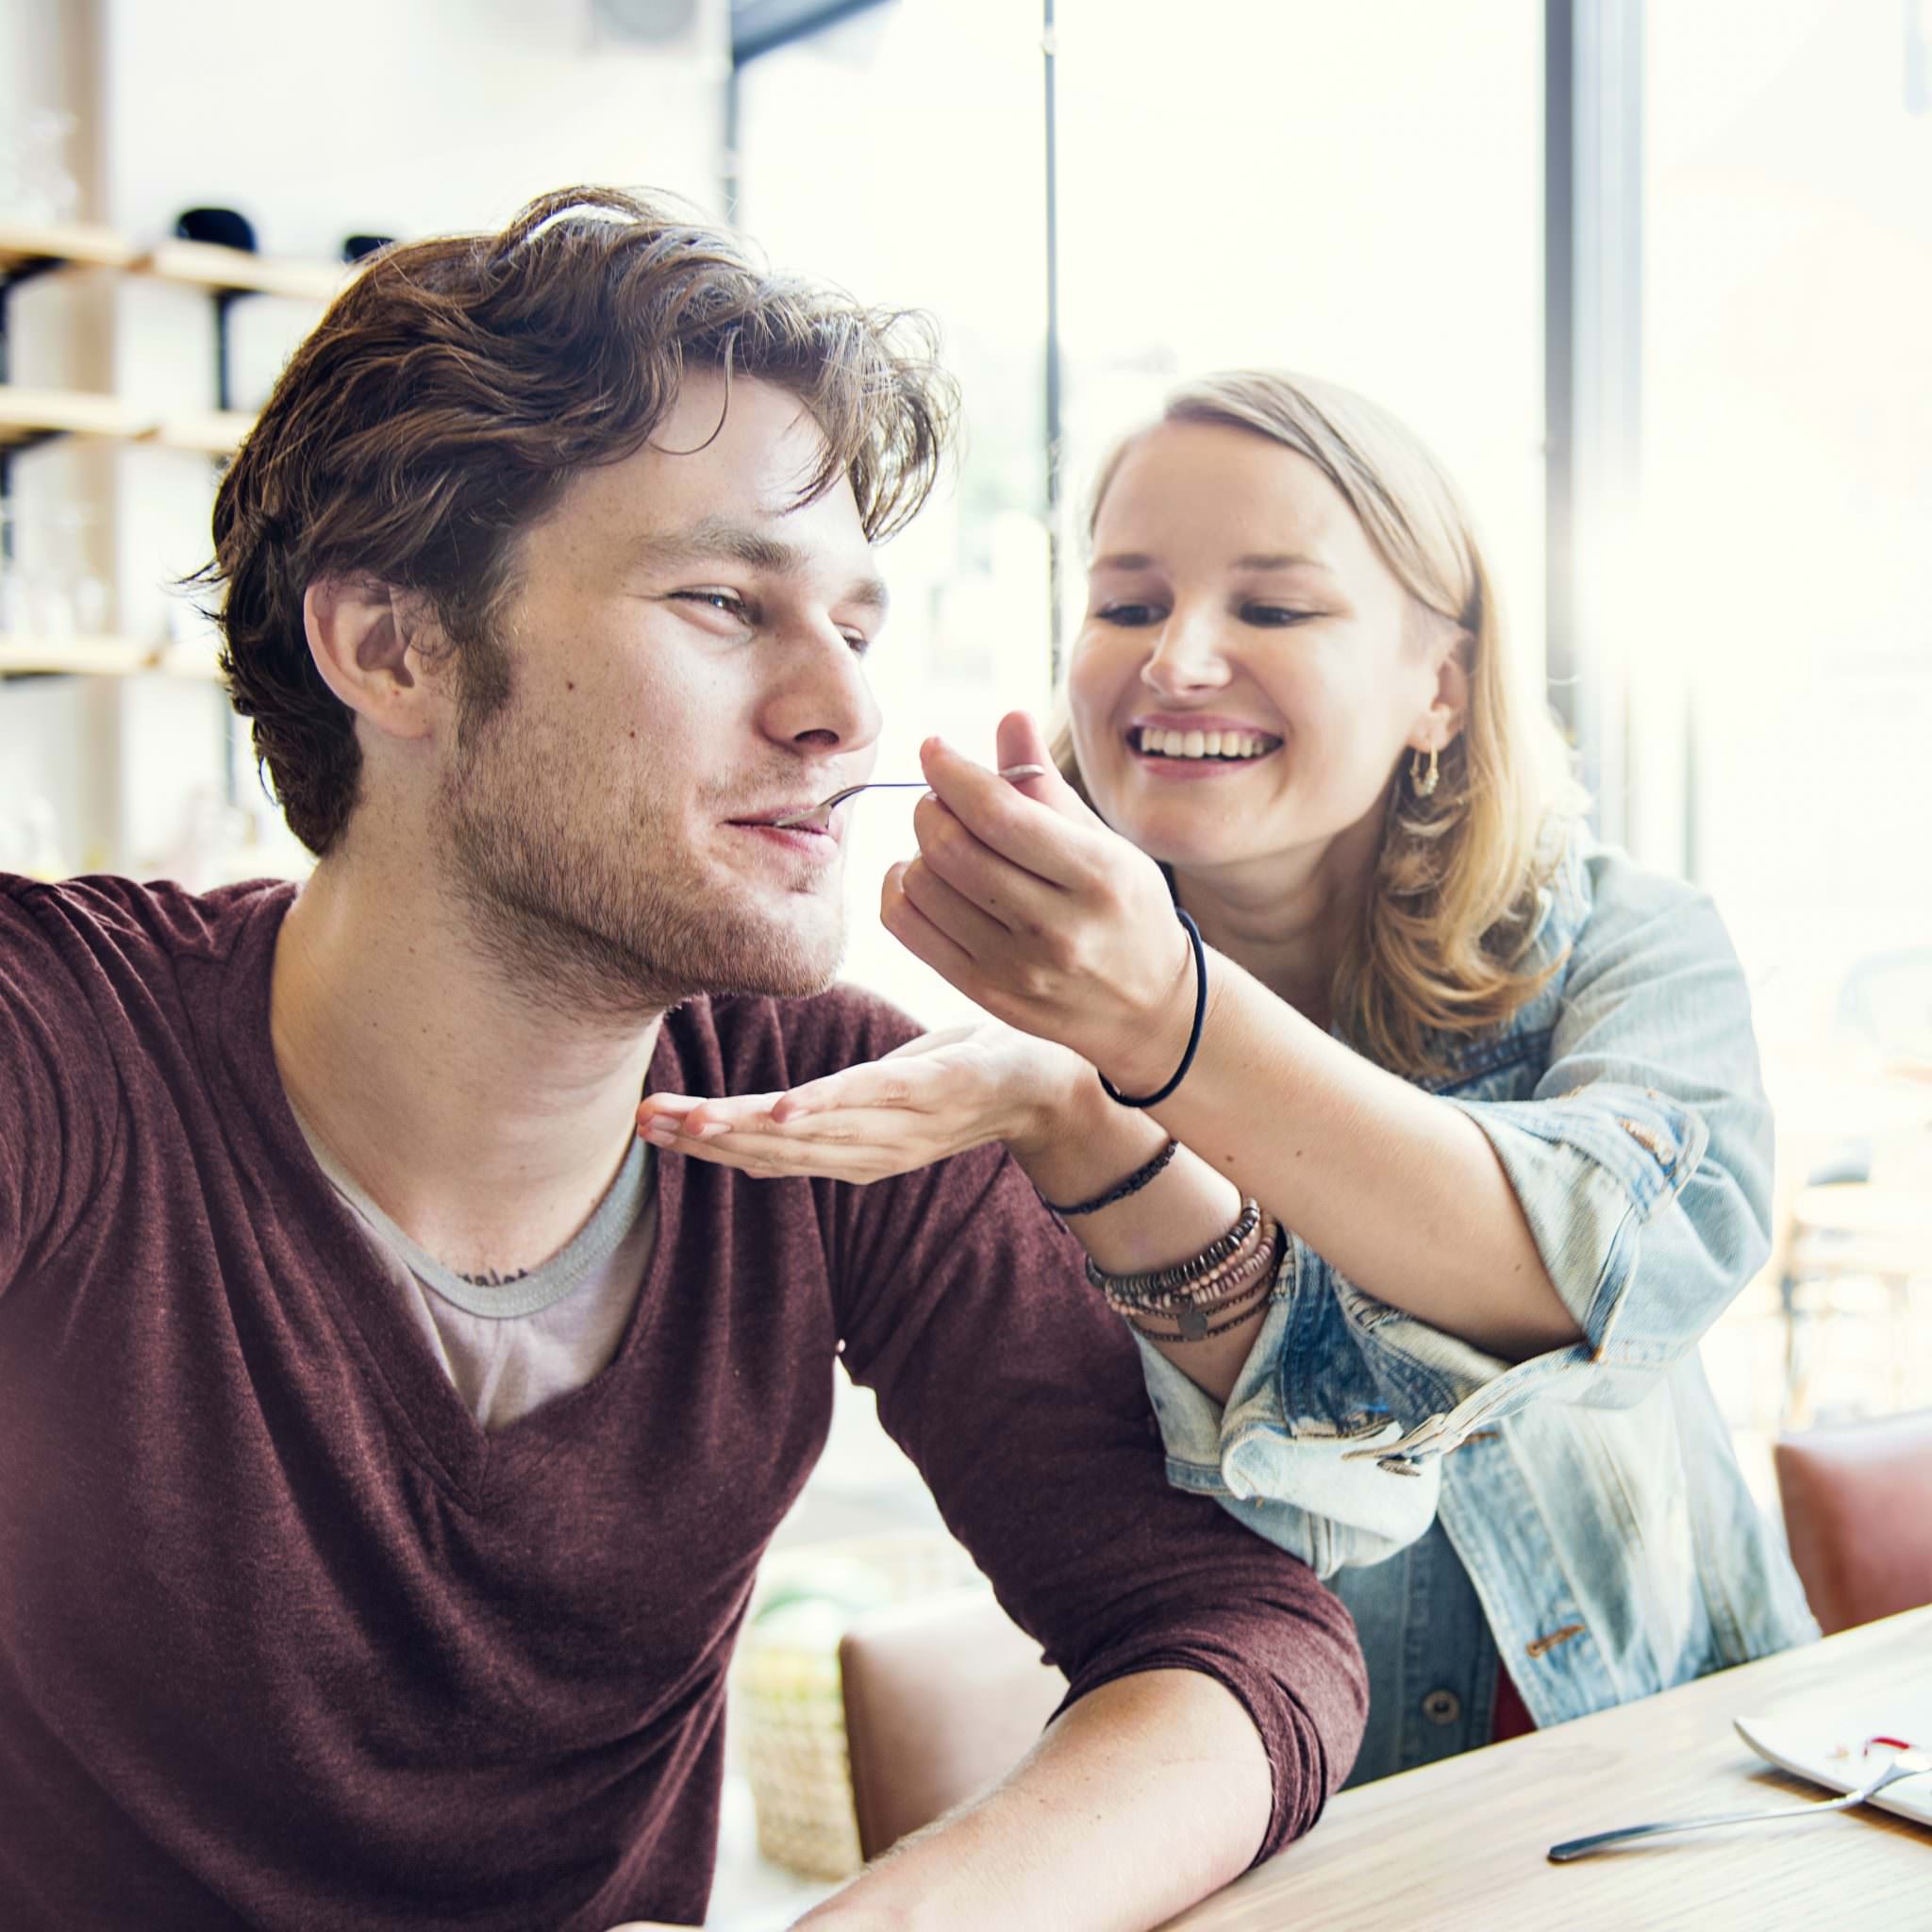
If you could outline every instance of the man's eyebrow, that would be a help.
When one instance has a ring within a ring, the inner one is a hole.
[[[724,558],[773,575],[799,577],[808,574],[814,562],[805,548],[729,518],[708,517],[683,529],[648,535],[635,548],[639,561],[660,568]],[[855,578],[840,602],[855,603],[883,612],[889,605],[888,587],[875,573],[866,573]]]

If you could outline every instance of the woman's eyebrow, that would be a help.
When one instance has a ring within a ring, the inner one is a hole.
[[[1258,571],[1281,571],[1303,569],[1332,575],[1327,565],[1315,557],[1293,553],[1247,554],[1234,560],[1233,569]]]
[[[1332,575],[1330,567],[1316,557],[1305,553],[1250,553],[1233,559],[1229,569],[1255,571],[1280,571],[1303,569]],[[1156,566],[1156,558],[1149,553],[1129,552],[1112,554],[1096,559],[1089,566],[1091,574],[1108,571],[1126,572],[1142,571]]]

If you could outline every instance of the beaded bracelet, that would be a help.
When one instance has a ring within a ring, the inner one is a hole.
[[[1128,1326],[1147,1341],[1158,1343],[1182,1343],[1199,1341],[1240,1325],[1251,1318],[1266,1298],[1265,1284],[1213,1310],[1188,1310],[1186,1319],[1176,1328],[1156,1328],[1132,1316],[1125,1317]],[[1223,1318],[1212,1322],[1208,1319],[1210,1313]]]
[[[1158,1292],[1146,1291],[1124,1291],[1111,1283],[1102,1291],[1110,1305],[1121,1310],[1134,1309],[1155,1313],[1170,1313],[1184,1307],[1209,1305],[1227,1292],[1233,1281],[1245,1279],[1275,1233],[1273,1223],[1257,1228],[1237,1251],[1205,1274],[1178,1289]]]
[[[1274,1265],[1279,1256],[1279,1225],[1267,1216],[1255,1242],[1191,1290],[1158,1295],[1124,1295],[1112,1290],[1106,1291],[1107,1301],[1117,1312],[1177,1316],[1188,1308],[1211,1308],[1249,1282],[1255,1274]]]
[[[1110,1306],[1123,1312],[1132,1310],[1154,1313],[1171,1313],[1184,1307],[1210,1305],[1228,1292],[1231,1287],[1246,1280],[1264,1255],[1275,1229],[1271,1222],[1257,1231],[1252,1241],[1206,1276],[1181,1290],[1161,1293],[1124,1293],[1110,1288],[1103,1291]]]
[[[1168,1292],[1187,1287],[1211,1272],[1251,1240],[1259,1224],[1261,1211],[1257,1200],[1249,1196],[1233,1226],[1190,1260],[1158,1270],[1122,1275],[1106,1274],[1089,1256],[1084,1266],[1088,1281],[1097,1291],[1133,1297]]]
[[[1125,1199],[1143,1189],[1163,1172],[1178,1152],[1178,1142],[1170,1136],[1163,1147],[1149,1160],[1113,1187],[1093,1197],[1072,1206],[1060,1206],[1041,1198],[1049,1211],[1064,1219],[1088,1215]]]
[[[1129,1326],[1153,1342],[1196,1342],[1239,1326],[1250,1319],[1257,1304],[1265,1300],[1273,1288],[1273,1269],[1264,1269],[1254,1285],[1243,1292],[1208,1307],[1188,1307],[1179,1311],[1177,1330],[1171,1331],[1151,1329],[1130,1314],[1126,1317]],[[1210,1314],[1224,1318],[1211,1323],[1208,1318]]]

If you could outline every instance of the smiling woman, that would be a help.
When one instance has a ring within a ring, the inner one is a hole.
[[[1208,1496],[1332,1578],[1361,1631],[1373,1692],[1359,1780],[1641,1695],[1803,1639],[1813,1629],[1789,1560],[1745,1489],[1695,1344],[1765,1256],[1771,1139],[1742,975],[1709,902],[1586,837],[1553,725],[1514,692],[1488,568],[1453,486],[1409,430],[1362,397],[1300,377],[1245,371],[1189,385],[1107,465],[1096,498],[1089,602],[1069,668],[1070,722],[1053,775],[1016,789],[932,741],[915,859],[888,877],[883,914],[891,932],[993,1019],[789,1093],[646,1108],[651,1138],[759,1173],[826,1173],[862,1181],[997,1137],[1088,1247],[1088,1278],[1135,1332],[1175,1485]],[[1016,714],[1000,730],[1002,762],[1036,755],[1038,727]]]

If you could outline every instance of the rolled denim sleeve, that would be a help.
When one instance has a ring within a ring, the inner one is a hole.
[[[1524,1092],[1524,1066],[1451,1082],[1443,1094],[1489,1137],[1522,1207],[1547,1272],[1585,1339],[1514,1365],[1371,1296],[1294,1239],[1264,1328],[1224,1407],[1152,1350],[1142,1359],[1176,1485],[1214,1495],[1250,1525],[1325,1574],[1381,1558],[1423,1531],[1435,1512],[1441,1457],[1480,1429],[1542,1397],[1607,1409],[1633,1407],[1700,1338],[1768,1255],[1773,1140],[1741,969],[1709,898],[1602,851],[1581,861],[1557,936],[1569,949],[1553,986],[1520,1014],[1513,1034],[1541,1067],[1525,1098],[1480,1098],[1485,1086]]]
[[[1614,876],[1599,882],[1591,916],[1579,938],[1551,1037],[1549,1065],[1525,1103],[1457,1102],[1488,1136],[1520,1201],[1549,1277],[1584,1333],[1590,1365],[1605,1372],[1660,1370],[1690,1351],[1770,1253],[1773,1117],[1763,1091],[1744,975],[1709,898],[1610,858]],[[1628,1387],[1633,1401],[1650,1385],[1641,1374]]]
[[[1417,1458],[1439,1455],[1534,1398],[1548,1396],[1594,1407],[1631,1407],[1654,1389],[1658,1374],[1690,1352],[1768,1255],[1774,1142],[1742,972],[1711,900],[1679,883],[1641,871],[1620,854],[1601,851],[1587,860],[1588,913],[1575,932],[1550,1023],[1543,1070],[1524,1101],[1444,1094],[1483,1130],[1503,1164],[1552,1282],[1583,1333],[1581,1343],[1511,1366],[1377,1302],[1337,1275],[1330,1278],[1369,1367],[1410,1425],[1391,1453]]]

